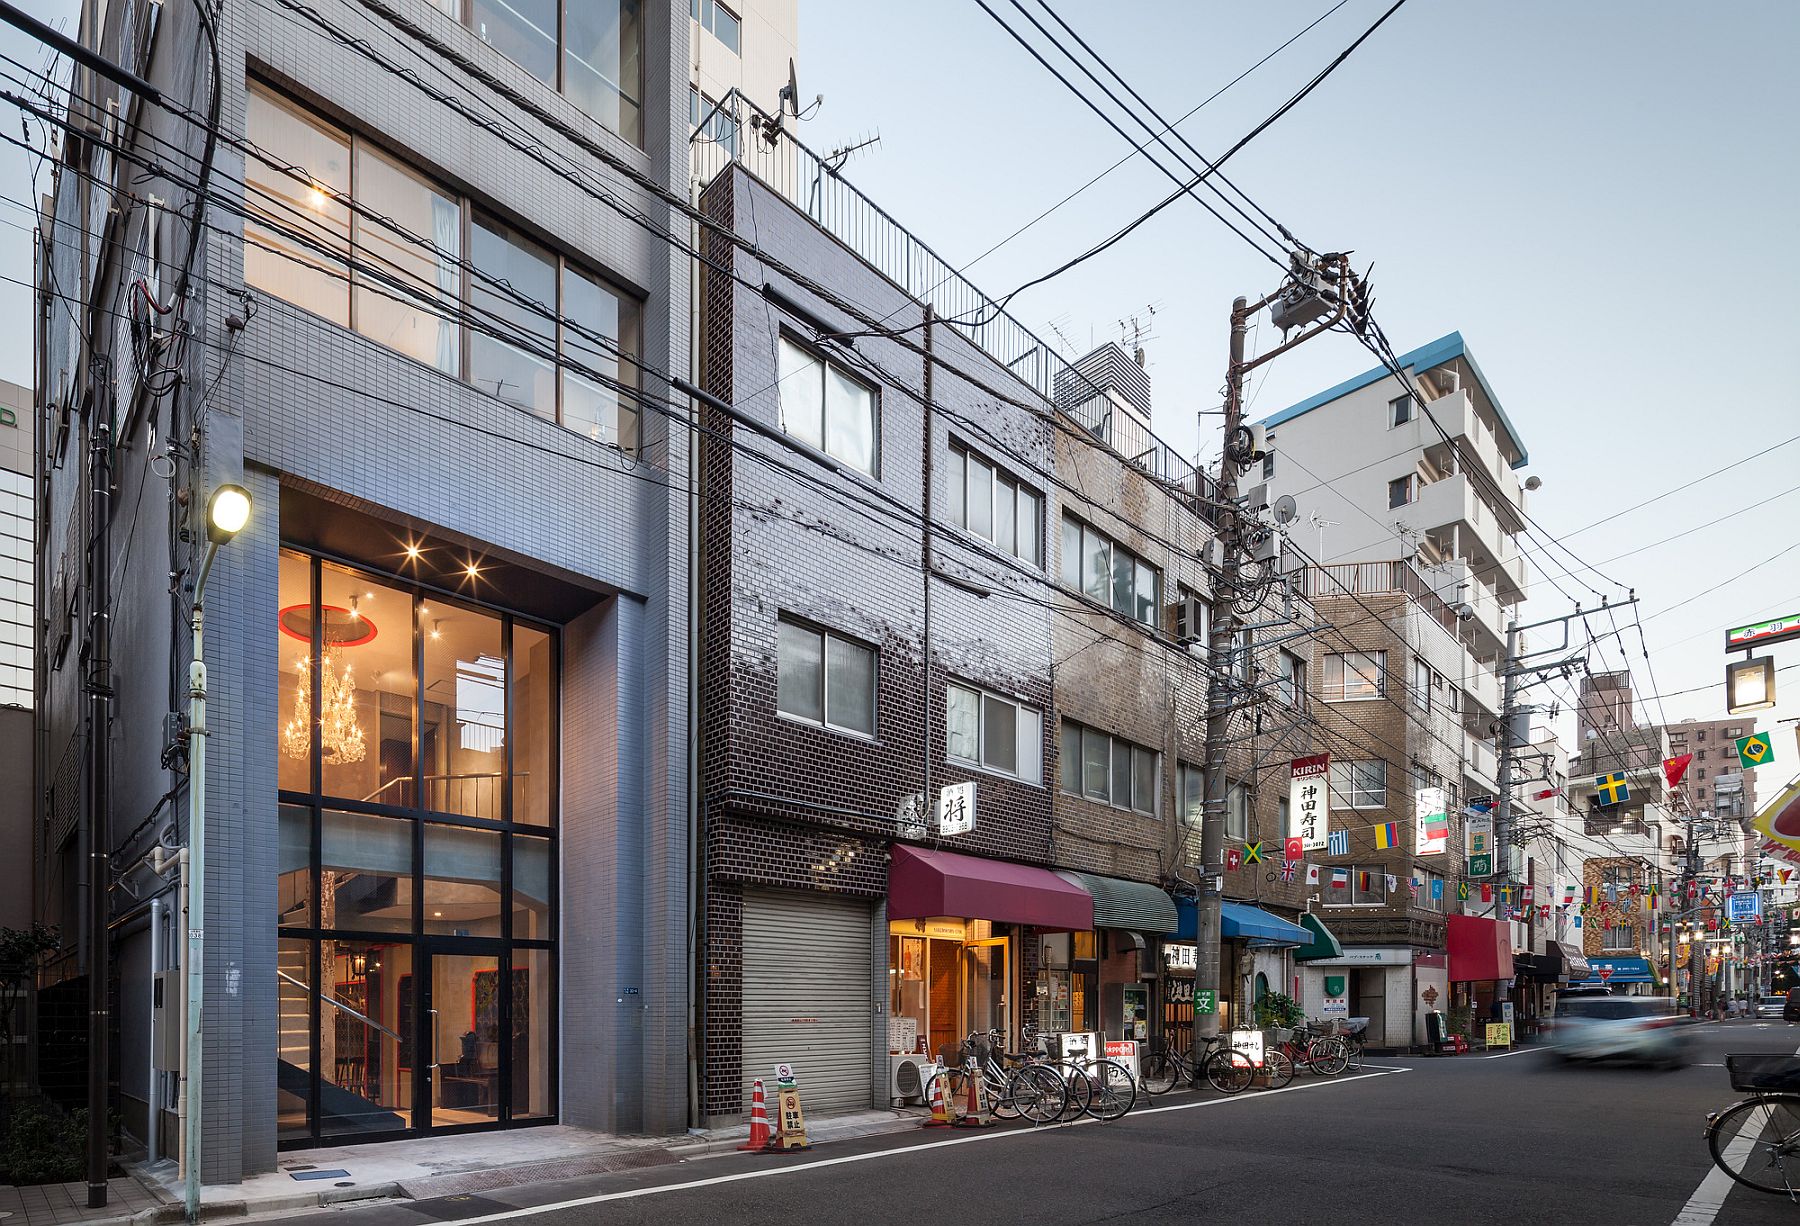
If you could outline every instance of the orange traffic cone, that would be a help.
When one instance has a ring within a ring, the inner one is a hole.
[[[987,1112],[982,1101],[982,1077],[980,1071],[973,1071],[967,1080],[968,1086],[966,1105],[962,1114],[955,1122],[956,1126],[963,1127],[989,1127],[995,1122]]]
[[[762,1079],[756,1079],[753,1084],[753,1096],[750,1123],[750,1132],[748,1141],[737,1148],[741,1151],[756,1151],[765,1150],[770,1142],[771,1132],[766,1110],[764,1086]]]
[[[932,1115],[922,1126],[928,1128],[950,1126],[954,1123],[944,1093],[945,1078],[934,1075],[931,1079],[930,1106]]]

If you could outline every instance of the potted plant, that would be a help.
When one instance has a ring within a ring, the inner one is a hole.
[[[1257,1027],[1265,1032],[1265,1041],[1271,1043],[1279,1042],[1285,1036],[1275,1032],[1288,1030],[1298,1026],[1305,1020],[1304,1010],[1298,1001],[1286,994],[1278,992],[1268,992],[1255,1002],[1254,1016]]]

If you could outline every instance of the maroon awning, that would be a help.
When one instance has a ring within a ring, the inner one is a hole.
[[[891,850],[888,892],[888,919],[911,919],[943,916],[1021,924],[1061,930],[1084,931],[1093,928],[1093,899],[1087,892],[1046,869],[895,844]]]

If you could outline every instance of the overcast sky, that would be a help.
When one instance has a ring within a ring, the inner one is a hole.
[[[1720,679],[1725,625],[1800,609],[1800,551],[1766,560],[1800,538],[1800,442],[1586,533],[1589,522],[1800,433],[1794,219],[1800,184],[1794,133],[1800,129],[1800,4],[1574,0],[1412,0],[1323,86],[1229,163],[1229,176],[1308,244],[1374,261],[1377,313],[1399,351],[1460,329],[1523,437],[1543,486],[1528,508],[1541,527],[1641,597],[1654,668],[1668,720],[1723,714],[1722,690],[1673,694]],[[880,132],[881,144],[851,159],[844,173],[951,262],[964,264],[1121,156],[1128,147],[1002,32],[973,0],[916,0],[906,5],[801,0],[801,96],[827,98],[800,136],[821,152]],[[1216,452],[1216,428],[1198,440],[1195,410],[1217,408],[1231,299],[1272,289],[1275,270],[1191,201],[1182,200],[1097,260],[1019,298],[1014,309],[1030,327],[1084,350],[1134,315],[1148,324],[1158,431],[1180,450]],[[1329,8],[1333,0],[1124,4],[1053,0],[1058,11],[1169,118],[1184,112]],[[1156,170],[1136,159],[976,265],[969,276],[996,296],[1104,237],[1169,190]],[[1362,31],[1389,0],[1354,0],[1181,127],[1208,154],[1228,148]],[[1254,416],[1268,414],[1372,365],[1349,338],[1324,337],[1278,360],[1252,383]],[[28,298],[19,286],[0,280],[0,378],[30,379]],[[0,276],[28,281],[31,263],[20,208],[0,202]],[[26,201],[30,163],[11,145],[0,148],[0,196]],[[1762,771],[1765,798],[1796,769],[1794,734],[1777,738],[1777,769]],[[1550,617],[1569,603],[1540,578],[1527,616]],[[0,29],[0,53],[38,64],[43,49]],[[1586,573],[1557,579],[1572,597],[1617,589]],[[1619,556],[1773,497],[1767,504],[1665,545]],[[73,0],[23,0],[36,15],[68,20]],[[1783,675],[1785,716],[1800,714],[1800,668]],[[1650,683],[1633,634],[1627,641],[1641,690]],[[1608,644],[1594,666],[1621,667],[1618,645]],[[1774,649],[1783,662],[1800,662],[1796,644]]]

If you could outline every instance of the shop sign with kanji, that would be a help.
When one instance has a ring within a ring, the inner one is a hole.
[[[1290,793],[1288,838],[1299,838],[1302,851],[1326,849],[1329,836],[1328,781],[1330,754],[1321,754],[1292,760],[1290,766]]]

